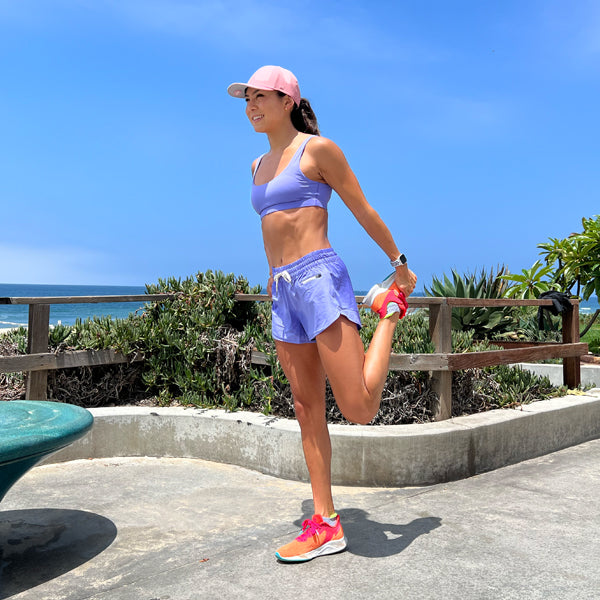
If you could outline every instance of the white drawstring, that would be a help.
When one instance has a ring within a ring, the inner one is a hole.
[[[279,279],[283,278],[287,283],[291,283],[292,279],[288,271],[284,269],[284,271],[279,272],[274,275],[275,291],[276,296],[278,292],[278,285]]]

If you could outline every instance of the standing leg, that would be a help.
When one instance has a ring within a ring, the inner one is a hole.
[[[321,363],[316,344],[294,344],[276,341],[276,345],[279,361],[290,384],[294,400],[295,413],[301,429],[302,443],[311,483],[315,513],[325,516],[331,515],[334,511],[331,487],[331,443],[326,421],[325,408],[325,372]]]

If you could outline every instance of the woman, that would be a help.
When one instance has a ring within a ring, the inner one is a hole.
[[[304,522],[302,533],[293,541],[277,550],[276,557],[283,562],[299,562],[343,550],[346,543],[339,517],[335,512],[331,487],[331,445],[325,415],[325,385],[328,378],[339,409],[349,421],[365,424],[372,420],[378,410],[388,370],[392,339],[397,322],[406,312],[406,297],[415,290],[416,276],[409,269],[390,232],[376,212],[368,203],[342,152],[332,141],[320,136],[316,119],[308,101],[301,97],[297,79],[290,71],[276,66],[265,66],[256,71],[247,83],[234,83],[227,88],[230,95],[246,99],[246,113],[256,132],[266,133],[271,149],[252,163],[252,204],[261,217],[264,246],[270,270],[267,289],[272,301],[272,332],[279,360],[290,383],[312,489],[315,515]],[[360,320],[352,286],[345,266],[332,249],[327,237],[327,205],[333,188],[361,225],[389,258],[396,272],[382,283],[372,287],[363,303],[379,314],[380,320],[366,354],[359,334]]]

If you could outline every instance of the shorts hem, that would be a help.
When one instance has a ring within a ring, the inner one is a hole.
[[[324,332],[327,328],[334,324],[341,316],[345,316],[348,320],[356,325],[358,330],[362,329],[362,324],[358,315],[354,311],[350,310],[345,310],[339,309],[337,316],[333,319],[326,325],[321,328],[314,333],[312,340],[315,340],[317,336]]]
[[[306,344],[312,344],[316,343],[316,339],[311,339],[304,341],[305,340],[291,339],[283,339],[273,334],[272,335],[273,340],[281,342],[293,344],[297,345]]]

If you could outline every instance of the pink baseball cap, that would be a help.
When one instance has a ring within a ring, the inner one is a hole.
[[[291,71],[281,67],[268,65],[260,68],[253,74],[247,83],[234,83],[229,86],[227,90],[230,95],[237,98],[245,98],[245,89],[249,87],[264,90],[271,90],[283,92],[291,97],[298,106],[300,103],[301,97],[297,79]]]

